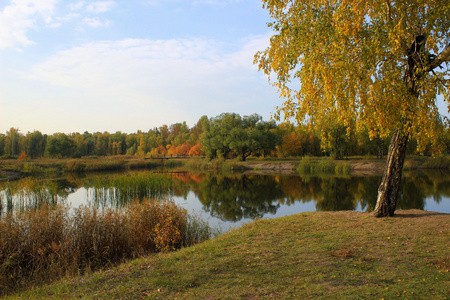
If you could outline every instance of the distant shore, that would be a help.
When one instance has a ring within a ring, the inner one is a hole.
[[[76,159],[52,159],[18,160],[6,159],[0,160],[0,181],[16,180],[22,177],[30,175],[64,173],[91,172],[112,171],[142,169],[152,169],[164,167],[174,168],[175,167],[190,170],[191,161],[196,161],[197,171],[211,171],[219,165],[228,165],[229,170],[255,174],[273,174],[294,175],[298,174],[297,168],[302,162],[302,158],[251,158],[244,162],[232,159],[228,160],[221,159],[219,163],[202,158],[180,159],[172,158],[161,160],[154,159],[149,160],[142,157],[126,156],[114,156],[112,157],[91,157]],[[312,165],[325,161],[349,165],[350,175],[358,176],[375,175],[382,175],[386,160],[367,157],[351,157],[341,160],[334,160],[322,157],[312,157],[308,159]],[[423,157],[407,157],[404,166],[404,170],[414,170],[431,169],[450,170],[450,155],[441,158]]]

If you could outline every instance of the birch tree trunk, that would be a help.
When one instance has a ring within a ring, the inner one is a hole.
[[[395,130],[392,136],[388,152],[386,164],[382,181],[378,189],[377,203],[374,212],[374,217],[384,217],[393,216],[395,211],[399,192],[403,166],[406,153],[406,148],[409,134],[407,132],[402,134],[397,130]]]

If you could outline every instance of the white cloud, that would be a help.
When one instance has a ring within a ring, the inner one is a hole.
[[[83,8],[85,4],[85,1],[80,1],[78,2],[69,4],[69,9],[73,11],[75,10],[79,10]]]
[[[86,93],[91,111],[103,107],[119,107],[117,114],[126,113],[132,108],[140,114],[147,114],[147,118],[161,119],[159,124],[168,123],[162,119],[169,116],[178,121],[195,121],[203,114],[216,115],[226,111],[235,111],[243,114],[265,109],[260,99],[268,96],[266,88],[270,87],[256,70],[252,63],[254,53],[267,45],[268,37],[257,37],[242,42],[238,50],[232,53],[225,53],[221,44],[213,41],[200,39],[188,40],[163,40],[129,39],[114,41],[93,42],[60,52],[32,68],[26,78],[48,83],[74,91]],[[261,81],[263,88],[254,89],[255,81]]]
[[[30,29],[37,29],[37,21],[42,21],[49,26],[52,26],[52,21],[51,17],[55,6],[58,0],[11,0],[8,5],[4,7],[2,11],[0,11],[0,49],[9,48],[15,48],[29,45],[34,43],[28,38],[27,34]]]
[[[101,1],[97,2],[94,2],[86,6],[86,9],[88,12],[101,13],[108,11],[113,8],[116,4],[114,1]]]
[[[101,21],[95,18],[84,18],[82,23],[83,23],[88,26],[94,28],[107,27],[110,25],[110,21],[109,20]]]

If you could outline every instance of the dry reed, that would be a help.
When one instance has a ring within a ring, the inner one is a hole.
[[[140,203],[134,203],[122,210],[107,209],[102,210],[82,206],[71,212],[67,205],[44,205],[38,210],[26,210],[8,214],[0,219],[0,296],[18,289],[50,281],[66,275],[75,275],[116,264],[127,259],[162,251],[171,251],[203,241],[211,237],[213,231],[205,222],[189,215],[185,209],[178,206],[172,201],[144,201]]]

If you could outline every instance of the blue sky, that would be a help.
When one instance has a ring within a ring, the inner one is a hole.
[[[256,113],[269,120],[272,112],[282,101],[263,73],[252,63],[255,52],[267,48],[272,33],[266,24],[269,20],[268,14],[262,7],[260,0],[109,0],[105,1],[31,0],[0,0],[0,133],[4,133],[12,127],[19,128],[22,133],[35,130],[50,134],[57,132],[124,132],[129,133],[184,121],[191,127],[204,115],[213,117],[225,112],[235,112],[243,116]],[[449,116],[445,104],[439,103],[440,113]]]
[[[253,54],[267,47],[271,33],[265,24],[270,20],[259,0],[154,0],[116,1],[0,0],[0,132],[4,133],[12,127],[19,128],[22,133],[37,130],[45,133],[64,132],[122,131],[129,133],[184,121],[192,127],[203,114],[212,117],[224,112],[234,112],[244,115],[257,113],[267,120],[280,102],[276,89],[268,84],[267,78],[253,64]]]

